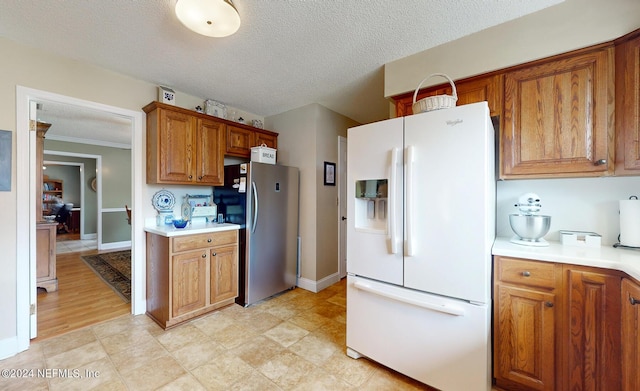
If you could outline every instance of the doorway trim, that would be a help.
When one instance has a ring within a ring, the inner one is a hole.
[[[102,193],[98,191],[96,199],[96,234],[88,235],[85,232],[84,227],[85,217],[84,208],[81,209],[80,217],[81,221],[80,239],[91,239],[95,238],[97,242],[97,246],[98,250],[101,250],[102,226],[102,215],[100,212],[102,208]],[[44,150],[45,155],[74,157],[95,160],[96,170],[95,176],[98,185],[97,189],[102,189],[101,185],[102,181],[102,155],[86,154],[52,150]],[[85,203],[85,198],[84,187],[81,185],[81,201],[83,206]],[[74,165],[74,163],[69,163],[57,161],[51,161],[52,164]],[[81,182],[84,183],[85,178],[85,173],[81,171]]]
[[[84,163],[70,162],[60,161],[44,160],[43,163],[45,165],[53,165],[79,167],[80,184],[84,183],[85,174]],[[85,239],[84,234],[84,208],[80,208],[80,239]],[[81,206],[85,206],[85,194],[83,186],[80,185],[80,202]],[[48,155],[65,156],[67,155],[57,155],[51,151],[46,151],[45,149],[44,154]],[[64,202],[64,196],[63,199]]]
[[[17,352],[28,349],[32,337],[30,308],[35,299],[36,291],[30,287],[35,285],[36,226],[35,221],[35,132],[30,132],[30,102],[40,100],[50,100],[105,112],[130,118],[132,122],[132,214],[132,293],[131,310],[133,314],[142,314],[146,311],[145,278],[146,266],[144,260],[144,238],[142,208],[143,179],[142,174],[142,150],[143,115],[141,111],[134,111],[25,87],[17,85],[16,90],[16,142],[18,151],[28,151],[28,153],[17,154],[16,183],[17,199],[31,200],[26,203],[17,202],[17,216],[28,216],[28,218],[17,219],[16,225],[17,237],[16,278],[16,318]]]

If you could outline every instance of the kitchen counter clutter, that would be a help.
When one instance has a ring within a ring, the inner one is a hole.
[[[499,237],[495,241],[492,250],[493,255],[513,257],[540,261],[562,263],[618,270],[626,273],[630,276],[640,281],[640,249],[619,248],[615,248],[610,245],[603,245],[600,247],[589,247],[582,245],[572,246],[550,241],[548,247],[539,247],[519,245],[510,242],[510,238]]]

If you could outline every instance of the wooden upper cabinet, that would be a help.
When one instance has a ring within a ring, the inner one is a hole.
[[[226,154],[229,155],[242,157],[246,157],[250,156],[250,149],[254,142],[254,133],[247,129],[234,126],[227,126],[226,145]]]
[[[502,114],[502,74],[497,74],[474,78],[466,79],[455,83],[458,97],[456,104],[457,106],[483,101],[487,101],[490,109],[490,116],[498,116]],[[404,94],[395,98],[396,116],[399,117],[413,114],[412,108],[413,102],[413,91],[409,94]],[[448,84],[443,84],[420,90],[416,99],[419,100],[428,96],[441,95],[445,94],[452,95],[452,87]]]
[[[198,119],[196,130],[196,182],[220,184],[224,182],[224,165],[225,125],[219,122],[203,119]]]
[[[617,142],[616,153],[616,175],[640,175],[640,163],[640,29],[631,34],[616,41],[616,52],[615,65],[616,79],[615,83],[616,93],[616,138]]]
[[[622,282],[621,302],[622,306],[622,339],[621,343],[622,349],[622,391],[631,391],[640,390],[640,373],[637,371],[640,366],[640,285],[629,279],[623,277]]]
[[[186,114],[164,110],[160,110],[160,114],[159,127],[157,128],[158,164],[159,168],[158,177],[159,182],[191,182],[194,165],[195,152],[193,149],[195,139],[193,118]]]
[[[143,109],[147,114],[147,184],[182,184],[219,185],[223,184],[224,148],[224,141],[226,126],[223,122],[214,120],[209,116],[181,108],[156,102],[152,102]]]
[[[500,139],[501,177],[505,179],[514,178],[525,178],[599,176],[613,174],[613,115],[614,85],[613,46],[607,46],[544,60],[507,72],[504,77],[504,115]]]
[[[258,129],[243,125],[233,126],[235,125],[227,125],[226,146],[226,155],[248,158],[251,156],[251,147],[259,146],[265,144],[271,148],[277,149],[277,140],[278,134],[267,130]]]
[[[266,131],[262,131],[256,130],[254,133],[255,137],[253,146],[260,146],[263,144],[270,148],[277,149],[277,135],[271,132]]]

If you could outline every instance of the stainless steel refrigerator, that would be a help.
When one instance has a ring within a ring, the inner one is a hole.
[[[240,224],[240,254],[239,295],[236,301],[239,305],[248,306],[276,294],[295,287],[297,274],[298,242],[299,170],[293,167],[252,162],[235,165],[225,166],[225,187],[214,187],[214,201],[218,207],[218,212],[224,214],[226,222]]]

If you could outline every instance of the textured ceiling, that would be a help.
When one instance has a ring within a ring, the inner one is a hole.
[[[0,15],[0,36],[70,58],[87,62],[158,85],[165,85],[194,96],[214,99],[236,108],[262,116],[274,115],[315,102],[364,124],[388,117],[388,103],[383,96],[383,65],[387,63],[558,3],[563,0],[341,0],[235,0],[242,22],[238,33],[226,38],[211,38],[198,35],[183,27],[173,12],[176,0],[2,0]]]

